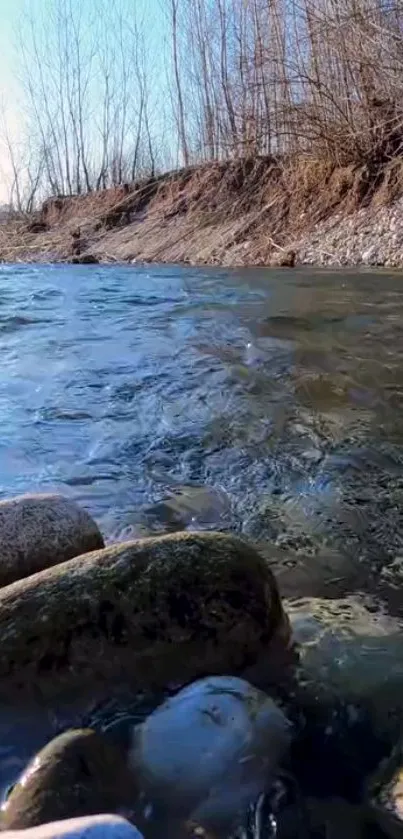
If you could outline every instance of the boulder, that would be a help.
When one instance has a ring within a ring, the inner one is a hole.
[[[245,824],[248,810],[260,797],[271,789],[281,761],[287,752],[291,741],[291,726],[281,709],[266,694],[239,678],[225,676],[209,678],[195,682],[164,703],[141,724],[134,729],[132,746],[129,752],[129,759],[138,783],[142,800],[161,826],[170,824],[176,819],[179,823],[188,821],[218,835],[229,835],[237,828]]]
[[[374,771],[381,758],[390,751],[399,737],[401,716],[403,709],[403,633],[400,621],[384,614],[379,605],[366,598],[353,596],[337,600],[310,598],[284,601],[290,619],[299,659],[295,672],[295,681],[290,703],[297,716],[302,714],[303,722],[297,742],[295,771],[309,793],[340,795],[350,800],[360,800],[364,778]],[[315,761],[309,756],[315,752]]]
[[[137,789],[133,775],[128,768],[124,752],[120,750],[104,736],[90,729],[67,731],[51,741],[33,758],[12,790],[2,808],[1,829],[23,829],[63,819],[107,813],[112,813],[129,815],[137,796]]]
[[[401,621],[386,614],[368,598],[352,596],[337,600],[310,598],[284,601],[292,625],[293,639],[297,643],[299,652],[299,679],[308,697],[312,691],[318,701],[338,699],[346,704],[366,709],[379,729],[384,731],[393,710],[398,714],[403,710],[403,634]]]
[[[273,665],[288,647],[289,624],[282,607],[275,579],[263,558],[243,540],[225,534],[192,532],[174,534],[114,545],[71,560],[8,586],[0,592],[0,676],[3,697],[21,695],[25,703],[30,696],[45,698],[63,696],[69,688],[82,694],[86,686],[94,696],[98,689],[109,697],[114,687],[126,685],[131,691],[164,689],[172,685],[180,686],[201,676],[230,672],[236,674],[253,665],[259,655],[265,657],[265,674],[268,679]]]
[[[100,531],[90,515],[73,501],[60,495],[42,494],[25,495],[0,502],[0,588],[47,568],[64,562],[76,556],[102,548],[104,544]]]
[[[27,829],[22,832],[13,830],[4,831],[3,839],[143,839],[141,833],[124,819],[109,814],[107,815],[99,815],[83,818],[74,818],[58,821]]]

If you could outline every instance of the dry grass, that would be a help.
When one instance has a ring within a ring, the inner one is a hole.
[[[252,263],[269,262],[276,252],[292,247],[293,241],[336,213],[349,214],[364,206],[380,207],[396,199],[403,191],[403,159],[399,158],[371,172],[366,165],[335,166],[330,163],[301,158],[297,161],[260,158],[213,163],[150,179],[138,184],[83,196],[48,202],[40,212],[31,217],[15,220],[0,228],[0,258],[4,261],[27,261],[70,260],[72,252],[72,231],[80,227],[82,252],[92,252],[104,260],[124,260],[216,262],[237,261]]]

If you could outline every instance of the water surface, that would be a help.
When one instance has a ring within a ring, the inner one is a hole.
[[[232,529],[275,544],[280,550],[301,551],[313,556],[325,546],[377,575],[397,561],[403,549],[403,281],[399,275],[315,271],[200,269],[175,267],[0,266],[0,498],[28,491],[60,491],[89,508],[109,540],[180,527]],[[16,761],[15,749],[3,727],[3,768]],[[160,502],[175,493],[185,500],[174,513]],[[33,724],[27,719],[24,737],[26,753]]]
[[[401,407],[403,396],[403,285],[400,277],[376,273],[278,272],[261,269],[228,270],[157,267],[1,266],[0,271],[0,428],[1,497],[26,491],[62,491],[86,505],[109,535],[135,528],[138,510],[183,485],[216,487],[226,493],[230,526],[238,529],[272,492],[303,494],[320,492],[349,469],[391,472],[400,469],[403,435]]]

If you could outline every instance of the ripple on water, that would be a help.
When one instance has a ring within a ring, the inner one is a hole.
[[[66,266],[0,266],[0,349],[2,364],[0,387],[0,497],[28,491],[64,491],[86,506],[99,522],[109,540],[179,527],[245,530],[275,543],[282,552],[310,551],[314,562],[321,544],[364,568],[367,584],[393,565],[403,551],[403,508],[401,395],[403,391],[403,289],[397,277],[369,273],[343,275],[317,271],[281,272],[262,270],[197,269],[172,266],[73,268]],[[0,718],[0,783],[4,783],[28,757],[37,732],[47,738],[54,733],[49,721],[15,720],[3,714]],[[127,711],[114,709],[116,720]]]

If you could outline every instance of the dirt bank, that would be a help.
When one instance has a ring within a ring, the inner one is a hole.
[[[375,167],[361,166],[338,168],[312,160],[278,161],[271,157],[204,165],[84,196],[52,198],[45,202],[41,210],[28,217],[13,219],[0,226],[0,260],[7,262],[90,261],[115,262],[182,262],[194,264],[251,265],[303,263],[325,265],[374,265],[394,267],[403,265],[403,157]]]

